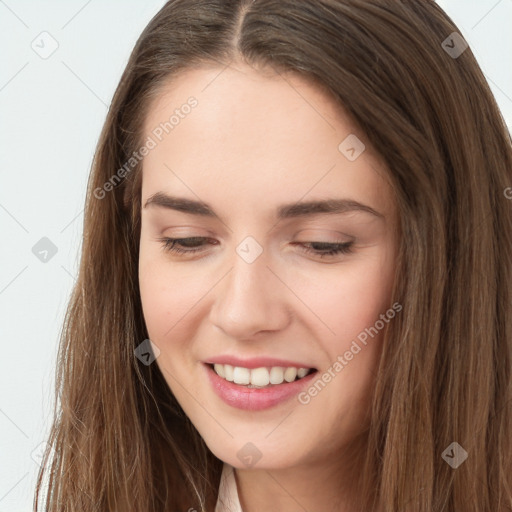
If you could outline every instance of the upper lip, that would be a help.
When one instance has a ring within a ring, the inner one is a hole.
[[[290,360],[286,360],[263,356],[259,357],[244,359],[231,355],[219,355],[203,361],[208,364],[228,364],[235,367],[242,367],[250,369],[265,367],[287,367],[306,368],[315,368],[307,363],[299,362]]]

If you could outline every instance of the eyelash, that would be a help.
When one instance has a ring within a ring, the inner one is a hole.
[[[305,253],[311,253],[321,258],[338,255],[339,254],[348,254],[352,252],[352,247],[353,241],[349,242],[341,243],[313,242],[297,243]],[[172,238],[165,237],[158,239],[162,244],[164,251],[171,253],[182,254],[194,254],[202,251],[202,248],[194,248],[184,249],[176,244],[183,242],[193,243],[207,239],[204,237]],[[304,245],[323,246],[329,250],[325,251],[321,251],[313,249],[309,247],[304,247]]]

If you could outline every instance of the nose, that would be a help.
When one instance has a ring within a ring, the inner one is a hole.
[[[268,268],[264,252],[250,264],[237,254],[234,255],[232,268],[228,273],[214,289],[215,296],[210,312],[210,321],[228,336],[239,340],[252,338],[262,331],[276,331],[285,328],[290,319],[289,311],[286,300],[286,286],[277,278],[273,269]]]

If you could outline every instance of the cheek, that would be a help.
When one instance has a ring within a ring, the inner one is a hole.
[[[160,258],[149,258],[141,251],[139,266],[139,283],[141,300],[145,322],[150,339],[160,345],[167,339],[176,338],[176,334],[184,329],[196,303],[204,293],[199,287],[200,283],[186,272],[180,271],[180,266],[173,266],[169,261],[164,261]]]
[[[385,314],[390,306],[392,281],[392,267],[385,263],[381,254],[377,254],[372,258],[366,258],[355,264],[338,270],[330,269],[329,273],[321,276],[317,275],[315,280],[303,280],[302,289],[296,295],[307,297],[304,301],[318,317],[323,325],[322,329],[329,335],[323,339],[332,339],[333,343],[328,348],[341,350],[366,329],[374,325],[381,314]]]
[[[139,284],[142,307],[145,321],[149,336],[153,341],[157,342],[163,332],[168,312],[172,310],[172,296],[170,292],[170,287],[163,274],[159,264],[148,259],[141,248],[139,264]]]

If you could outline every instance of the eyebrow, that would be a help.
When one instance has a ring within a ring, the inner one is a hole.
[[[363,212],[384,219],[384,215],[373,208],[354,200],[345,198],[341,199],[330,199],[291,203],[278,206],[276,215],[278,219],[285,219],[310,216],[320,214],[343,214],[356,211]],[[180,211],[189,214],[211,218],[217,216],[211,206],[204,202],[183,198],[168,195],[162,192],[157,192],[150,197],[146,202],[144,207],[153,206]]]

